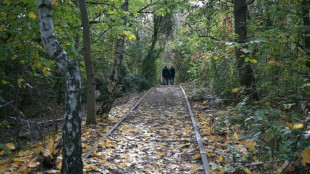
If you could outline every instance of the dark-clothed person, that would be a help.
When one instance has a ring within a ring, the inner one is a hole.
[[[170,81],[170,84],[173,85],[174,83],[175,74],[175,70],[173,66],[171,66],[170,71],[170,79],[169,77]]]
[[[166,67],[168,66],[165,66],[162,72],[162,76],[164,79],[164,85],[168,85],[168,78],[170,77],[170,73],[168,68]]]

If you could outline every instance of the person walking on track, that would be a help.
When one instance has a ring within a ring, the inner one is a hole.
[[[175,74],[175,70],[173,66],[171,66],[170,71],[170,75],[169,80],[170,78],[170,84],[173,85],[174,83]]]
[[[170,75],[170,72],[168,68],[166,67],[168,66],[165,66],[162,72],[162,76],[164,80],[163,83],[164,81],[164,85],[168,85],[168,79]]]

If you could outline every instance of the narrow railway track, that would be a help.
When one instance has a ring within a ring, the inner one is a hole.
[[[91,149],[87,151],[83,157],[85,159],[91,157],[94,152],[101,154],[110,154],[109,160],[108,158],[110,170],[105,173],[168,173],[174,172],[178,173],[202,173],[209,174],[209,165],[197,124],[193,115],[189,101],[184,90],[181,86],[162,86],[151,88],[108,132],[97,141]],[[117,144],[117,148],[111,149],[104,149],[98,145],[109,138]],[[105,168],[102,164],[97,164],[98,168],[102,167]],[[118,164],[123,166],[123,168],[119,168]],[[126,161],[128,165],[124,163]],[[103,171],[98,171],[104,173]]]

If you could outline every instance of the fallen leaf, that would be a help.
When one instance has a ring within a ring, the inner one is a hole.
[[[59,170],[51,169],[44,172],[45,173],[51,174],[54,173],[59,173],[60,171]]]
[[[194,148],[189,150],[188,149],[187,153],[190,153],[195,151],[197,149]]]
[[[0,156],[4,155],[4,151],[2,151],[4,150],[0,151]]]
[[[223,157],[221,156],[217,156],[217,160],[220,162],[224,161],[223,160]]]
[[[234,134],[234,138],[237,139],[240,137],[238,135],[236,131]]]
[[[122,163],[121,166],[123,168],[127,168],[129,166],[125,163]]]
[[[161,152],[157,152],[155,155],[160,157],[164,155],[165,154]]]
[[[201,159],[201,155],[199,154],[196,155],[192,158],[196,160],[198,159]]]
[[[256,149],[256,142],[252,141],[240,141],[240,144],[243,144],[245,147],[251,151],[255,151]]]
[[[0,173],[4,173],[5,171],[5,166],[4,165],[0,165]]]
[[[305,148],[302,153],[302,162],[305,167],[306,165],[306,163],[310,163],[310,149],[309,148]]]
[[[206,137],[210,140],[218,140],[218,136],[208,136]]]
[[[61,170],[62,166],[62,163],[60,163],[57,167],[58,170]]]
[[[246,174],[251,174],[252,172],[247,168],[245,168],[244,171]]]
[[[6,146],[9,150],[14,150],[15,148],[15,147],[14,143],[7,143]]]

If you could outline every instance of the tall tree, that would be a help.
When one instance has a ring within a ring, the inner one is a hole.
[[[90,32],[90,28],[87,10],[86,4],[86,0],[79,0],[79,5],[81,13],[83,32],[83,53],[86,71],[87,83],[87,115],[86,124],[95,124],[96,122],[96,110],[95,105],[96,107],[95,91],[96,87],[95,86],[95,82],[94,69],[93,62],[91,56],[91,43]]]
[[[241,45],[237,47],[235,52],[237,60],[237,65],[239,72],[239,78],[240,84],[246,88],[246,92],[252,96],[253,98],[257,99],[258,97],[255,87],[255,81],[252,67],[250,63],[245,61],[245,58],[249,56],[248,52],[243,52],[242,49],[247,49],[248,47],[246,43],[247,41],[247,23],[246,19],[247,15],[247,5],[246,0],[235,0],[234,3],[234,8],[235,28],[235,32],[236,36],[235,41]]]
[[[155,63],[159,55],[162,51],[165,44],[168,40],[169,36],[173,35],[174,24],[175,24],[173,19],[174,15],[172,11],[176,8],[176,3],[171,2],[167,1],[164,1],[163,6],[156,7],[160,9],[161,13],[155,12],[153,12],[153,30],[151,40],[151,44],[148,50],[148,52],[146,56],[143,61],[143,65],[142,70],[144,76],[148,81],[150,85],[154,84],[156,80],[156,65]],[[157,42],[162,41],[159,39],[163,36],[165,36],[164,40],[159,49],[157,48],[156,47]]]
[[[117,86],[119,78],[121,67],[123,59],[123,55],[125,47],[125,37],[123,33],[117,40],[116,43],[116,50],[114,66],[113,71],[109,79],[108,94],[108,99],[104,101],[104,102],[100,107],[97,112],[98,115],[105,117],[107,117],[112,107],[112,105],[115,99]],[[125,0],[121,8],[124,12],[128,11],[128,0]],[[123,26],[126,26],[127,22],[126,17],[126,13],[122,19],[123,21]]]
[[[55,35],[51,9],[52,9],[51,0],[38,0],[38,11],[41,36],[43,45],[51,59],[53,59],[65,78],[66,87],[65,108],[63,131],[62,137],[63,139],[63,157],[61,173],[68,174],[74,173],[77,174],[82,173],[83,164],[81,156],[82,152],[81,139],[81,81],[80,70],[78,66],[72,61],[68,55],[62,48],[58,42]]]
[[[302,15],[304,26],[304,40],[305,44],[304,46],[307,58],[307,62],[306,64],[309,69],[310,67],[310,0],[305,0],[303,1],[302,2]]]
[[[156,58],[156,52],[155,47],[159,37],[159,32],[161,25],[162,17],[163,19],[162,15],[159,15],[153,14],[153,32],[151,40],[151,45],[145,58],[143,62],[143,68],[142,66],[143,75],[144,75],[147,80],[148,78],[149,83],[152,84],[154,83],[156,75],[156,68],[155,64]]]

